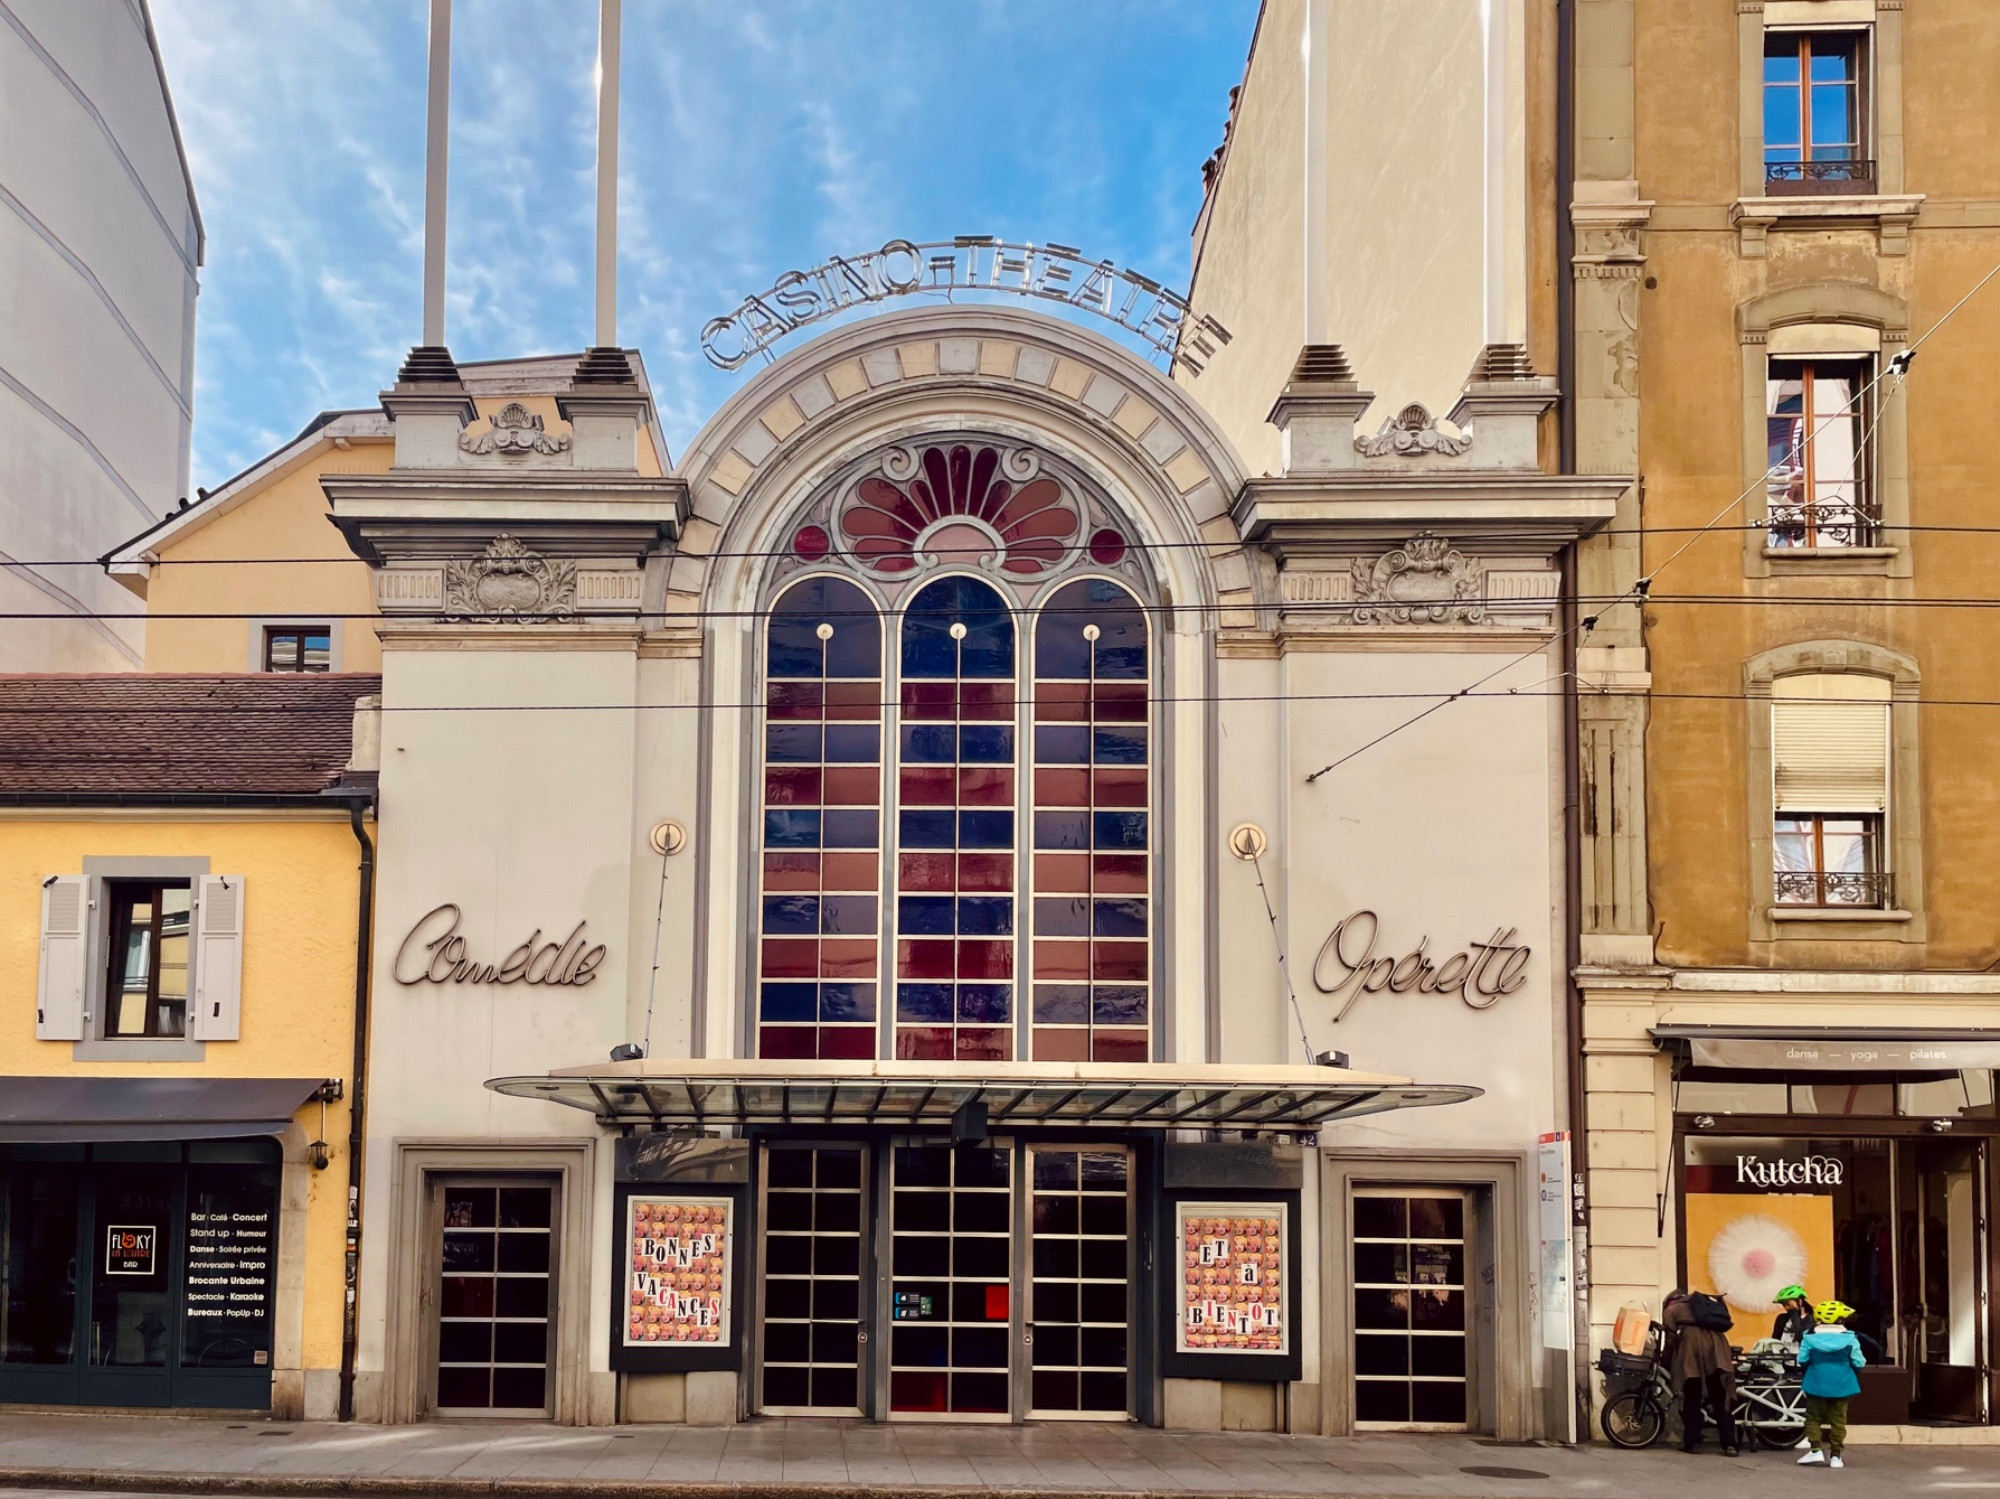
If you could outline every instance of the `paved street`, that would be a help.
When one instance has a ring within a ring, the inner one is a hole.
[[[1185,1433],[1092,1424],[1004,1427],[769,1420],[726,1429],[665,1426],[579,1430],[513,1422],[385,1427],[42,1414],[0,1415],[0,1485],[10,1489],[133,1493],[543,1495],[727,1494],[735,1499],[784,1490],[850,1496],[886,1490],[1086,1494],[1506,1495],[1668,1499],[1729,1493],[1762,1497],[1824,1492],[1828,1485],[1861,1495],[2000,1495],[2000,1447],[1861,1446],[1843,1473],[1797,1468],[1789,1453],[1685,1456],[1671,1449],[1631,1454],[1610,1449],[1498,1446],[1467,1437],[1374,1435],[1344,1439]]]

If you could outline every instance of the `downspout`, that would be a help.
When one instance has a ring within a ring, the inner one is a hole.
[[[338,1412],[340,1422],[351,1422],[355,1415],[355,1379],[358,1330],[358,1284],[364,1107],[372,950],[372,913],[375,878],[375,848],[364,826],[364,800],[358,799],[349,802],[351,828],[360,848],[353,1035],[352,1086],[349,1097],[348,1183],[344,1278],[345,1286]]]

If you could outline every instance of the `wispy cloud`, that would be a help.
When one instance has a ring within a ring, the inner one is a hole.
[[[1168,279],[1183,279],[1201,161],[1219,138],[1227,88],[1239,79],[1257,0],[864,0],[627,0],[621,153],[620,337],[644,350],[670,442],[678,451],[742,378],[713,371],[698,351],[701,324],[788,267],[884,242],[976,231],[1078,244]],[[195,474],[207,484],[253,461],[324,407],[372,402],[419,331],[426,7],[402,0],[154,0],[154,10],[210,236],[199,317]],[[586,0],[458,0],[454,21],[448,340],[461,360],[581,347],[591,337],[595,7]]]

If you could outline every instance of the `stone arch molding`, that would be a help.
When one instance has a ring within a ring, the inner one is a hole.
[[[789,523],[831,474],[877,450],[972,432],[1037,448],[1083,476],[1123,516],[1161,599],[1216,609],[1251,604],[1251,571],[1229,509],[1244,480],[1241,460],[1205,413],[1160,373],[1101,335],[1031,311],[982,307],[914,309],[864,320],[817,339],[770,365],[725,404],[684,454],[678,471],[689,487],[693,511],[666,579],[666,615],[752,608],[773,559],[789,545]],[[1173,615],[1176,634],[1214,628],[1217,616],[1206,610]]]
[[[1739,334],[1743,342],[1764,342],[1773,328],[1799,323],[1830,322],[1858,324],[1878,329],[1886,343],[1906,343],[1909,335],[1909,313],[1903,300],[1871,286],[1845,282],[1826,282],[1788,287],[1748,300],[1737,307]]]

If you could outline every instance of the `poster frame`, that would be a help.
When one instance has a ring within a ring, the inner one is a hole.
[[[1222,1379],[1247,1381],[1292,1382],[1301,1378],[1301,1193],[1298,1189],[1218,1188],[1169,1188],[1161,1193],[1156,1243],[1172,1247],[1172,1256],[1162,1254],[1158,1285],[1160,1372],[1166,1378]],[[1286,1319],[1286,1347],[1278,1351],[1184,1350],[1179,1347],[1181,1277],[1179,1220],[1183,1208],[1215,1207],[1219,1212],[1203,1216],[1227,1216],[1219,1210],[1230,1207],[1264,1207],[1274,1205],[1282,1209],[1284,1250],[1282,1302]]]
[[[744,1263],[747,1245],[754,1243],[747,1217],[747,1194],[739,1183],[669,1182],[616,1182],[613,1197],[612,1269],[609,1338],[609,1367],[617,1372],[656,1373],[740,1369],[743,1355],[747,1280]],[[714,1344],[627,1344],[624,1337],[629,1279],[629,1224],[633,1198],[726,1201],[729,1209],[725,1296],[727,1309],[724,1339]]]

